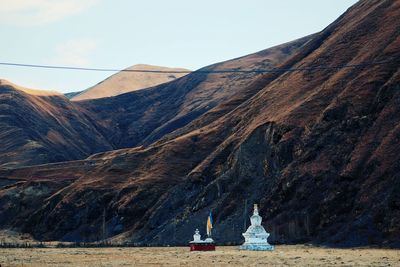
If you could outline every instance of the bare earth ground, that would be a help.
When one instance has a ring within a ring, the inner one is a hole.
[[[400,266],[400,251],[383,249],[343,249],[321,248],[306,246],[277,246],[274,252],[263,252],[239,251],[237,247],[217,247],[217,252],[189,252],[189,247],[149,248],[71,248],[0,249],[0,261],[1,267],[12,266],[125,266],[223,266]]]

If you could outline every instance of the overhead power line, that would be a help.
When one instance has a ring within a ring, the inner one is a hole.
[[[261,69],[246,70],[236,69],[209,70],[202,70],[202,69],[194,71],[178,70],[156,70],[134,69],[121,69],[99,68],[90,68],[78,67],[66,66],[44,65],[30,64],[20,63],[0,62],[0,65],[6,66],[23,67],[35,68],[56,69],[69,70],[88,71],[111,72],[127,72],[150,73],[168,73],[172,74],[185,73],[266,73],[289,72],[300,71],[323,70],[332,69],[355,68],[361,68],[374,65],[379,65],[397,62],[392,60],[387,60],[385,61],[369,62],[365,62],[357,64],[347,64],[337,65],[333,66],[323,65],[308,67],[283,68]]]

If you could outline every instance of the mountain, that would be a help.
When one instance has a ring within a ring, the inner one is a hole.
[[[252,93],[246,90],[246,85],[256,80],[259,75],[253,73],[207,74],[202,70],[216,70],[229,68],[236,69],[246,69],[271,68],[277,66],[293,54],[312,38],[310,36],[243,57],[210,66],[169,83],[113,97],[83,101],[69,102],[72,107],[78,108],[90,118],[88,125],[95,125],[106,139],[104,143],[109,144],[115,149],[143,144],[146,138],[157,140],[172,131],[189,123],[226,100],[231,99],[230,103],[219,109],[218,114],[226,113],[240,103],[240,98],[249,98]],[[80,184],[79,180],[84,176],[98,175],[91,172],[104,164],[107,169],[96,178],[98,182],[108,174],[117,175],[122,180],[127,178],[126,173],[134,171],[135,163],[123,170],[118,168],[114,169],[101,160],[95,159],[82,160],[48,164],[43,164],[39,166],[0,169],[0,180],[4,188],[0,189],[0,207],[4,208],[1,214],[5,219],[0,227],[28,228],[33,219],[33,213],[40,214],[42,208],[46,208],[47,203],[53,202],[51,196],[60,194],[75,184]],[[88,229],[89,225],[85,223],[76,233],[67,233],[63,231],[48,231],[46,238],[52,238],[70,240],[93,240],[99,232],[81,234],[81,229]],[[107,195],[98,194],[95,190],[88,194],[100,200]],[[116,192],[119,182],[108,186],[108,190]],[[116,150],[108,153],[114,154],[125,153],[124,150]],[[19,165],[30,165],[23,161],[23,153]],[[28,154],[27,161],[32,161],[33,156]],[[10,209],[9,203],[14,203],[14,208]],[[90,212],[97,212],[94,205]],[[139,146],[133,151],[142,151]],[[37,231],[36,236],[43,235]],[[98,185],[104,184],[100,181]],[[171,183],[168,187],[175,184]],[[74,137],[79,140],[78,136]],[[126,163],[125,159],[121,160]]]
[[[103,99],[78,102],[80,107],[98,118],[106,129],[105,137],[112,144],[139,146],[95,154],[83,160],[0,170],[0,217],[0,226],[30,233],[42,240],[93,241],[102,238],[102,217],[98,214],[105,214],[106,237],[116,241],[129,241],[139,244],[186,244],[196,227],[201,230],[211,209],[214,216],[214,239],[222,243],[239,243],[252,203],[259,203],[266,227],[274,243],[297,243],[310,242],[335,246],[378,245],[400,247],[400,154],[400,127],[400,73],[398,68],[400,59],[400,1],[363,0],[357,3],[321,32],[311,36],[274,66],[283,69],[298,69],[302,71],[286,71],[257,75],[252,77],[223,75],[210,81],[214,74],[192,73],[171,83],[111,98],[109,104]],[[224,78],[222,94],[217,93],[220,85],[208,90],[195,89],[208,81],[217,83]],[[202,111],[181,124],[175,123],[180,113],[189,114],[196,109]],[[162,90],[175,93],[176,105]],[[196,104],[196,98],[212,106],[202,109],[202,104]],[[109,129],[115,129],[117,136],[114,140]],[[227,80],[236,84],[225,87]],[[127,114],[124,121],[122,116],[115,113]],[[147,122],[133,123],[145,118]],[[133,141],[124,138],[127,133]],[[271,64],[265,58],[263,64]],[[147,123],[153,125],[146,130]],[[162,121],[156,114],[163,115]],[[145,133],[140,132],[142,125]]]
[[[204,113],[242,89],[244,84],[255,78],[254,74],[208,74],[200,72],[148,89],[144,89],[113,97],[81,101],[70,101],[59,93],[22,88],[7,82],[7,86],[0,90],[0,98],[4,99],[4,114],[9,114],[3,117],[4,123],[2,139],[9,145],[0,150],[0,166],[17,166],[41,164],[72,160],[83,159],[92,154],[97,152],[130,147],[144,143],[145,139],[153,141],[182,126]],[[307,41],[309,36],[286,44],[233,60],[216,64],[204,69],[245,68],[272,67],[281,62]],[[10,97],[10,90],[20,97]],[[20,110],[28,110],[29,115],[25,116]],[[113,76],[108,79],[114,81]],[[13,135],[18,132],[17,136]]]
[[[73,104],[60,93],[30,89],[15,85],[5,80],[0,80],[0,139],[2,144],[0,148],[0,166],[6,167],[38,164],[84,158],[94,153],[113,149],[101,133],[101,126],[92,121],[88,112]]]
[[[186,75],[189,70],[181,68],[169,68],[165,67],[141,64],[138,64],[130,67],[113,75],[96,85],[81,92],[69,93],[71,100],[76,101],[114,96],[150,87],[169,82]],[[173,72],[185,72],[183,73],[155,73],[150,71]],[[150,72],[134,72],[138,70],[144,70]]]
[[[297,40],[261,51],[253,54],[206,67],[183,77],[172,82],[114,97],[84,101],[80,101],[79,105],[96,115],[98,121],[106,122],[106,128],[111,130],[106,133],[107,138],[115,148],[127,148],[142,145],[148,145],[175,130],[184,126],[218,105],[244,90],[248,84],[254,81],[261,74],[253,73],[208,73],[206,72],[230,69],[235,70],[245,70],[268,69],[277,66],[289,57],[312,37],[308,36]]]

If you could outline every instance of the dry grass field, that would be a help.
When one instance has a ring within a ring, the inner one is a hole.
[[[16,266],[75,266],[79,267],[88,266],[202,266],[325,266],[400,266],[400,251],[383,249],[342,249],[322,248],[306,246],[277,246],[274,252],[263,252],[239,251],[237,247],[218,247],[216,252],[189,252],[189,247],[137,248],[72,248],[18,249],[0,249],[0,261],[1,267]]]

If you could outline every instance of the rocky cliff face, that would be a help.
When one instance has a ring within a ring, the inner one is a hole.
[[[158,141],[142,146],[96,154],[85,160],[0,171],[0,176],[5,184],[0,191],[1,216],[6,216],[1,226],[18,228],[42,239],[94,241],[102,237],[100,214],[105,214],[107,237],[114,240],[130,241],[142,244],[186,244],[195,228],[203,229],[208,214],[211,209],[214,215],[214,238],[219,242],[240,242],[245,220],[253,203],[259,203],[264,226],[271,234],[271,241],[288,243],[311,242],[345,246],[378,244],[389,246],[400,246],[400,189],[399,122],[400,95],[399,86],[400,38],[399,1],[372,1],[359,2],[319,34],[315,35],[281,65],[282,68],[311,68],[307,71],[290,72],[262,75],[253,79],[233,95],[181,126],[166,132]],[[316,66],[354,65],[363,62],[385,62],[380,64],[341,68],[311,69]],[[16,208],[24,211],[23,218],[15,214]]]

